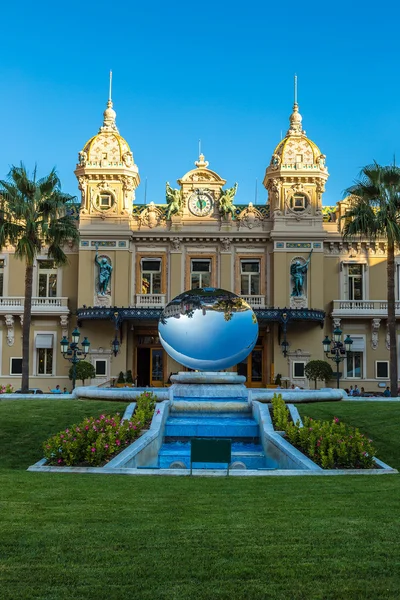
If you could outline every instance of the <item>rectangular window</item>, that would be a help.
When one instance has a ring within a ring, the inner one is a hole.
[[[303,362],[295,361],[297,362],[293,362],[293,378],[304,378],[305,374],[305,363]]]
[[[141,294],[161,294],[161,259],[141,259],[141,270],[142,274],[141,287]]]
[[[376,378],[387,379],[389,378],[389,362],[387,361],[376,361]]]
[[[53,375],[53,348],[37,348],[37,375]]]
[[[0,259],[0,297],[2,297],[4,292],[4,271],[5,261],[4,259]]]
[[[347,264],[348,280],[348,300],[363,300],[363,264]]]
[[[260,295],[260,260],[240,260],[241,268],[241,295]]]
[[[38,263],[39,268],[38,291],[38,297],[57,297],[57,273],[58,269],[55,264],[53,260],[39,260]]]
[[[11,358],[10,361],[10,375],[21,375],[22,373],[22,358]]]
[[[206,287],[210,287],[211,279],[211,259],[191,259],[191,289],[196,289]]]
[[[363,378],[363,352],[357,351],[355,352],[350,352],[347,354],[346,367],[346,378]]]
[[[95,368],[96,376],[106,376],[107,372],[107,361],[103,359],[99,359],[101,360],[95,360]]]

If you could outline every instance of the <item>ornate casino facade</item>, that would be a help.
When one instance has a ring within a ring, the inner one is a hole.
[[[235,204],[235,182],[227,182],[201,153],[191,170],[167,188],[167,205],[162,197],[159,203],[137,204],[134,195],[140,183],[139,169],[128,142],[120,135],[113,106],[109,99],[99,131],[82,147],[75,172],[79,185],[81,205],[78,222],[80,234],[79,247],[68,247],[69,266],[57,268],[43,252],[35,265],[31,344],[31,386],[46,390],[56,384],[71,387],[67,376],[69,365],[59,352],[60,339],[78,325],[91,342],[90,360],[98,373],[92,384],[105,384],[130,368],[139,385],[164,386],[170,373],[183,369],[162,350],[156,329],[160,314],[168,302],[183,291],[198,287],[216,287],[236,292],[253,307],[259,322],[259,339],[250,356],[233,369],[246,376],[248,387],[263,387],[274,384],[278,373],[287,385],[309,386],[303,370],[309,359],[324,359],[322,339],[338,326],[353,339],[352,351],[341,366],[341,386],[357,385],[373,392],[389,381],[386,288],[386,241],[348,242],[341,237],[341,218],[346,212],[346,200],[332,207],[323,206],[323,195],[329,174],[324,153],[305,134],[298,106],[295,102],[286,135],[271,152],[263,183],[269,194],[266,205]],[[24,265],[13,257],[13,248],[4,248],[0,257],[1,381],[19,387],[21,367],[21,322],[23,310]],[[115,337],[120,341],[120,351],[115,357],[110,344]]]

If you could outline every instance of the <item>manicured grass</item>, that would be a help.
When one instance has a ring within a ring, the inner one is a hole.
[[[54,431],[93,412],[96,405],[103,413],[106,403],[70,402],[69,408],[53,402],[45,407],[45,402],[0,402],[0,466],[8,466],[0,471],[0,600],[160,599],[293,600],[397,600],[400,596],[398,541],[400,476],[297,477],[279,478],[171,478],[29,473],[18,469],[15,461],[4,460],[10,446],[3,441],[5,427],[12,420],[17,435],[9,440],[21,454],[21,470],[39,458],[37,445],[26,448],[27,426],[31,422],[38,440],[43,426],[43,438]],[[395,447],[398,435],[390,426],[400,413],[382,413],[380,418],[383,429],[385,418]],[[317,417],[318,410],[328,411],[328,406],[306,405],[300,411]],[[333,414],[343,418],[339,410],[351,411],[352,404],[332,404]],[[373,438],[374,423],[366,418],[365,423]],[[393,456],[386,456],[389,465],[394,463]],[[18,437],[18,422],[23,437]],[[33,417],[42,410],[42,418]]]
[[[78,400],[0,400],[0,468],[19,469],[25,469],[43,457],[42,444],[47,438],[71,425],[80,421],[87,416],[96,416],[102,414],[123,414],[127,406],[127,402],[108,402],[89,400],[82,401]]]

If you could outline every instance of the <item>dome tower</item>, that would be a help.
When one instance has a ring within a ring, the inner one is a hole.
[[[135,191],[140,182],[138,167],[134,162],[133,155],[127,142],[119,133],[116,123],[116,116],[111,97],[111,72],[110,74],[110,91],[106,109],[103,114],[103,124],[100,128],[98,133],[90,139],[79,153],[78,162],[75,171],[81,193],[81,222],[85,220],[85,215],[90,215],[90,220],[97,217],[103,220],[111,218],[124,216],[129,217],[135,197]]]
[[[280,141],[273,152],[269,166],[267,167],[263,183],[268,192],[269,203],[271,215],[275,222],[274,228],[278,227],[278,222],[293,219],[299,222],[303,220],[309,224],[311,219],[316,224],[319,220],[322,225],[322,195],[325,190],[325,184],[329,176],[325,161],[326,157],[321,152],[317,145],[307,137],[302,125],[302,119],[297,101],[297,79],[295,76],[295,95],[293,111],[289,119],[290,125],[285,137]]]

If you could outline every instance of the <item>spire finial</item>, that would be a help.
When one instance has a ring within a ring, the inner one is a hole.
[[[108,99],[111,103],[112,101],[112,70],[110,70],[109,75],[109,97]]]
[[[289,119],[290,123],[290,127],[286,135],[305,135],[305,132],[302,127],[302,117],[299,112],[298,103],[298,90],[297,73],[294,76],[294,100],[293,111]]]
[[[100,127],[100,131],[114,131],[118,133],[118,131],[115,120],[116,120],[116,113],[113,108],[112,95],[112,72],[110,69],[109,76],[109,92],[107,104],[107,107],[103,114],[104,119],[102,127]]]

